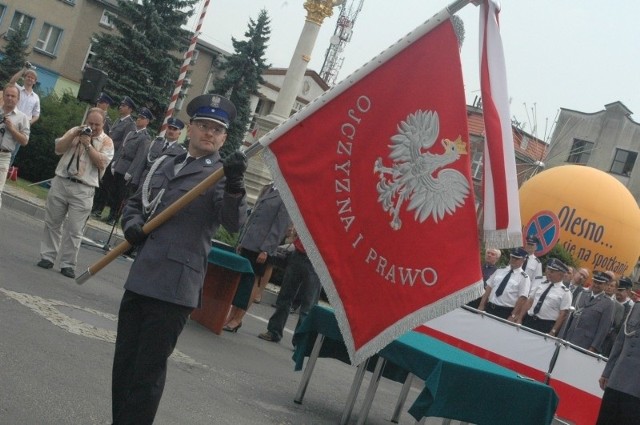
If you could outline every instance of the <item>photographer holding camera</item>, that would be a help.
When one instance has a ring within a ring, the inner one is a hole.
[[[100,178],[113,157],[114,151],[112,139],[103,132],[106,112],[99,108],[91,108],[88,114],[84,126],[71,128],[61,137],[55,140],[55,153],[62,156],[57,166],[47,198],[45,210],[45,227],[40,249],[41,260],[36,265],[46,269],[52,268],[59,252],[61,273],[66,277],[75,278],[75,268],[84,226],[91,210],[95,190],[98,186]],[[61,231],[64,223],[64,233]]]
[[[20,112],[16,107],[20,96],[20,92],[16,86],[12,84],[8,84],[4,89],[3,94],[3,100],[4,104],[0,110],[2,116],[0,120],[0,195],[2,194],[13,154],[19,146],[27,144],[29,139],[30,131],[29,121],[24,113]]]

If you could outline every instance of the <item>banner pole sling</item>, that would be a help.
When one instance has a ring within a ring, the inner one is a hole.
[[[149,234],[167,221],[183,208],[203,193],[209,188],[217,183],[224,175],[224,172],[221,167],[160,213],[144,225],[142,229],[145,234]],[[80,285],[84,283],[118,257],[132,247],[126,240],[117,245],[102,258],[87,268],[88,269],[75,279],[76,283]],[[263,146],[258,141],[253,144],[244,152],[247,160],[262,150]]]

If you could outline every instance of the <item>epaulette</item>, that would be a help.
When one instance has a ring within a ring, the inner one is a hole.
[[[537,257],[535,257],[536,260],[540,263],[541,263],[541,260]]]
[[[521,272],[524,277],[528,277],[528,275],[523,271]]]
[[[569,291],[569,287],[568,289],[563,283],[562,287],[565,292],[568,292]]]

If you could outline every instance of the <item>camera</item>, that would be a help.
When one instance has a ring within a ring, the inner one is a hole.
[[[91,127],[87,126],[82,126],[80,130],[80,135],[86,135],[91,136],[93,131],[92,131]]]
[[[24,66],[26,69],[30,69],[35,68],[29,61],[26,61],[24,65]]]

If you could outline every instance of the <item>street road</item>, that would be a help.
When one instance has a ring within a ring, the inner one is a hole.
[[[36,267],[43,223],[18,211],[2,208],[0,212],[0,410],[0,424],[38,425],[43,424],[109,424],[111,419],[110,386],[117,314],[123,283],[130,266],[130,260],[119,258],[81,286],[60,274],[57,265],[49,271]],[[266,322],[274,309],[270,305],[253,305],[238,334],[216,335],[191,320],[180,337],[176,351],[170,360],[166,387],[155,423],[159,425],[224,424],[324,425],[338,423],[356,368],[329,359],[319,359],[302,406],[292,402],[303,372],[293,371],[291,336],[289,331],[279,345],[263,341],[256,336],[266,329]],[[367,422],[371,425],[388,425],[401,385],[382,379]],[[104,255],[101,249],[83,245],[80,251],[78,273]],[[355,424],[370,374],[367,374],[351,420]],[[414,419],[404,411],[400,424],[414,424]],[[412,388],[406,406],[410,406],[418,392]],[[297,316],[290,317],[287,329],[293,329]]]

